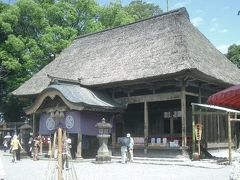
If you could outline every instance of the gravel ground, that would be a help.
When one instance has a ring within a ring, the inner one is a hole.
[[[114,162],[107,164],[95,164],[91,162],[79,162],[73,163],[76,170],[77,174],[79,180],[144,180],[179,180],[177,179],[186,180],[191,180],[195,179],[202,180],[212,180],[213,178],[219,180],[228,180],[232,167],[233,166],[226,166],[217,169],[203,168],[185,166],[169,165],[158,165],[150,164],[132,163],[122,164],[117,161],[119,160],[114,160]],[[23,159],[15,163],[11,163],[11,156],[6,156],[0,155],[0,156],[6,176],[5,180],[47,180],[44,176],[48,171],[49,161],[45,160],[33,161],[29,159]]]

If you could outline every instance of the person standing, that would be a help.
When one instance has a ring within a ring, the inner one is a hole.
[[[29,152],[28,153],[29,157],[33,157],[34,143],[34,138],[32,137],[30,137],[28,143],[29,148]]]
[[[20,160],[20,153],[21,147],[19,145],[18,148],[16,152],[16,156],[17,160],[21,161]],[[21,136],[18,135],[17,139],[18,139],[20,144],[22,144],[22,141],[20,139]]]
[[[127,138],[129,138],[128,153],[128,157],[130,162],[133,162],[133,152],[134,142],[133,138],[132,138],[130,133],[127,133]]]
[[[35,137],[34,142],[34,146],[33,159],[34,161],[39,160],[39,155],[40,147],[41,139],[40,138],[42,137],[39,136],[37,137]]]
[[[121,163],[125,164],[127,161],[126,162],[126,157],[128,149],[129,143],[130,143],[130,139],[126,137],[124,137],[120,140],[121,150]]]
[[[3,142],[4,147],[4,151],[5,153],[8,148],[8,145],[7,140],[6,138]]]
[[[17,158],[16,160],[17,157],[16,156],[17,151],[19,147],[22,149],[23,149],[19,141],[19,139],[18,141],[16,134],[15,136],[14,134],[13,139],[11,143],[11,147],[13,155],[13,159],[12,162],[16,162]]]

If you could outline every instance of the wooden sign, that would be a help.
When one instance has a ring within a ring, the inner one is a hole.
[[[201,140],[202,132],[202,124],[199,123],[195,125],[195,130],[196,140],[200,141]]]

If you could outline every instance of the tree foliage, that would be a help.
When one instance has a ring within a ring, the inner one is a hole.
[[[240,45],[232,44],[234,45],[231,45],[228,49],[227,58],[239,67],[237,68],[240,68]]]
[[[153,4],[149,4],[141,0],[134,0],[128,5],[124,6],[117,0],[105,6],[101,6],[94,0],[61,0],[57,1],[53,0],[19,0],[14,4],[9,5],[0,2],[0,99],[1,103],[0,107],[0,111],[4,111],[9,119],[16,121],[23,104],[14,97],[12,97],[9,93],[18,87],[56,57],[56,54],[58,54],[71,43],[76,36],[122,25],[129,23],[161,13],[161,9]],[[11,113],[11,109],[15,111]],[[11,115],[15,112],[15,116]]]

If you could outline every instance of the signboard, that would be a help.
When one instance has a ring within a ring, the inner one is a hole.
[[[200,141],[201,140],[202,132],[202,124],[199,123],[195,125],[195,130],[196,140]]]

